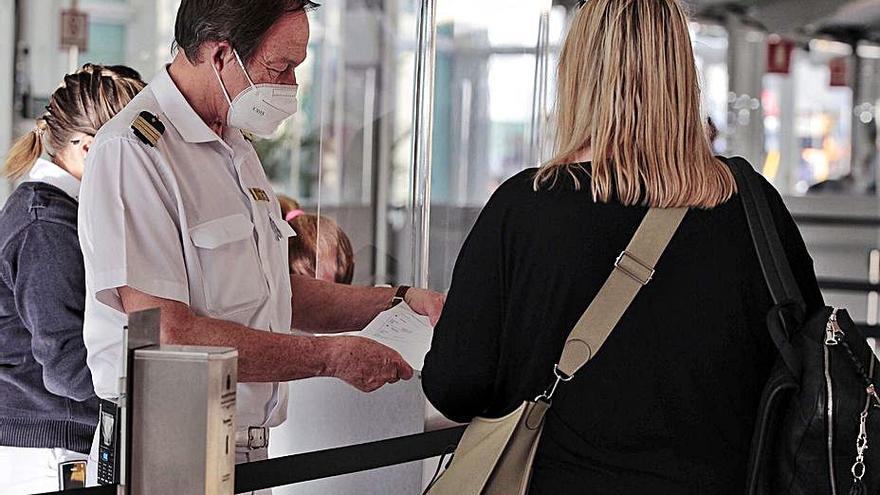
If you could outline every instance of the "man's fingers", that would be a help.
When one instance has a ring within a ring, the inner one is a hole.
[[[406,361],[401,358],[397,364],[397,374],[401,379],[406,380],[410,380],[413,376],[414,372],[412,368]]]

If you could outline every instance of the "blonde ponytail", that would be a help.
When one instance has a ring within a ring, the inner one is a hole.
[[[12,180],[17,180],[25,176],[31,169],[37,160],[43,153],[44,145],[43,147],[42,136],[44,131],[40,124],[45,125],[45,121],[40,121],[35,129],[31,131],[17,141],[10,150],[6,158],[3,170],[3,175]]]
[[[7,155],[2,174],[13,180],[22,178],[30,171],[36,161],[44,152],[53,156],[69,145],[73,137],[77,133],[95,136],[100,128],[126,106],[146,85],[134,69],[123,66],[106,66],[87,64],[76,72],[65,76],[63,82],[50,97],[46,113],[36,121],[36,128],[16,142]]]

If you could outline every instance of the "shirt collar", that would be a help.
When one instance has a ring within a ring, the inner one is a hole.
[[[39,158],[34,165],[29,173],[29,181],[44,183],[56,187],[72,198],[78,201],[80,188],[80,181],[65,170],[59,166],[45,159]]]
[[[170,76],[166,65],[151,82],[149,86],[155,97],[162,111],[184,140],[190,143],[203,143],[215,141],[220,141],[220,137],[209,127],[195,111],[180,91]]]

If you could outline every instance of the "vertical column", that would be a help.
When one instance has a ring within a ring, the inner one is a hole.
[[[852,90],[852,133],[851,137],[852,145],[851,153],[852,173],[857,185],[857,190],[861,191],[868,190],[869,186],[876,184],[878,173],[878,168],[876,107],[880,92],[878,88],[878,69],[880,69],[880,60],[876,59],[877,51],[875,47],[854,47],[853,53],[850,59],[851,65],[850,85]]]
[[[539,22],[538,39],[536,45],[536,66],[534,78],[534,88],[529,158],[527,166],[537,166],[544,160],[547,153],[546,147],[548,138],[547,134],[549,78],[549,4],[541,14]]]
[[[373,199],[374,245],[374,283],[385,284],[390,282],[388,257],[393,248],[390,241],[389,222],[389,213],[393,158],[392,154],[395,128],[395,96],[397,92],[397,50],[400,3],[396,0],[383,1],[383,14],[387,26],[380,32],[380,55],[378,77],[378,105],[380,116],[378,123],[377,148],[375,154],[375,183]]]
[[[796,173],[800,158],[800,152],[797,141],[796,130],[796,86],[797,82],[794,75],[794,59],[800,55],[796,49],[792,55],[792,69],[790,73],[781,78],[782,83],[780,88],[779,101],[779,120],[780,130],[779,134],[780,146],[780,163],[779,172],[774,184],[784,195],[794,192],[797,179]]]
[[[418,44],[415,68],[415,81],[413,125],[413,152],[412,201],[411,208],[413,231],[412,250],[413,284],[418,287],[428,287],[430,216],[431,190],[433,112],[434,100],[434,66],[436,58],[436,0],[422,0],[419,11]]]
[[[767,48],[766,35],[745,25],[738,14],[730,13],[725,21],[729,37],[728,60],[729,88],[728,111],[728,155],[742,155],[758,168],[762,167],[765,158],[764,151],[764,136],[763,113],[761,102],[761,95],[763,84],[763,76],[766,70]]]
[[[14,93],[16,38],[16,15],[15,0],[0,0],[0,48],[0,70],[0,93],[0,150],[8,150],[12,143],[14,120]],[[11,183],[4,180],[0,185],[0,205],[4,202],[11,189]]]

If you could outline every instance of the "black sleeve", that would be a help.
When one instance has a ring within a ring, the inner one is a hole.
[[[499,190],[485,207],[465,242],[455,265],[450,289],[442,316],[435,330],[431,349],[426,358],[422,376],[424,390],[428,399],[445,416],[455,421],[468,422],[474,417],[483,414],[490,404],[496,376],[504,309],[504,257],[503,226],[506,207],[500,197],[505,195]]]
[[[762,184],[771,209],[776,227],[779,234],[795,279],[800,289],[805,302],[808,315],[820,310],[825,306],[824,299],[821,293],[815,272],[814,264],[799,229],[791,215],[778,191],[767,180],[761,180]]]
[[[86,363],[86,350],[83,340],[83,329],[85,286],[83,261],[75,231],[69,227],[39,220],[22,233],[21,242],[11,279],[17,310],[25,325],[32,334],[32,351],[36,361],[43,367],[43,380],[46,390],[54,394],[80,401],[88,400],[95,395],[90,373]]]

